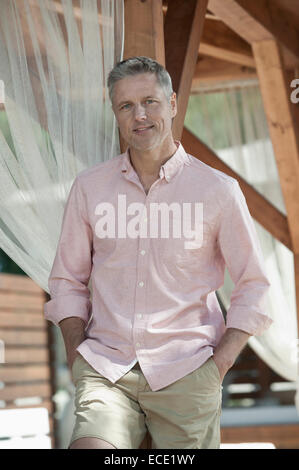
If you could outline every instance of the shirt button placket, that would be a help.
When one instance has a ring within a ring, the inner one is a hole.
[[[143,351],[144,341],[144,335],[146,324],[146,318],[145,314],[146,310],[147,288],[146,279],[147,281],[148,258],[150,242],[149,233],[149,213],[150,204],[152,201],[152,186],[148,194],[145,198],[145,205],[144,210],[141,216],[141,224],[146,224],[142,233],[145,233],[145,236],[140,236],[138,240],[137,269],[137,281],[135,303],[135,313],[133,335],[136,353],[138,355],[139,351],[138,350],[140,347]]]

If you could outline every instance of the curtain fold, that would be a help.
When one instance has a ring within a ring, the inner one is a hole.
[[[123,0],[112,2],[108,0],[30,0],[0,1],[0,78],[5,84],[5,103],[0,122],[7,120],[8,126],[0,126],[0,246],[20,268],[48,293],[48,278],[56,251],[65,202],[73,180],[79,171],[119,154],[118,135],[106,85],[107,74],[116,62],[122,59],[124,34]]]
[[[286,214],[275,158],[270,139],[259,86],[243,87],[215,93],[201,93],[190,98],[185,125],[195,134],[216,152],[218,156],[282,212]],[[287,380],[296,382],[298,377],[297,364],[297,318],[296,309],[293,253],[277,240],[258,223],[254,220],[255,225],[260,242],[265,262],[265,269],[271,285],[268,296],[267,310],[274,322],[270,328],[262,335],[249,338],[249,343],[252,348],[274,371]],[[226,269],[224,284],[218,292],[226,310],[229,306],[231,292],[234,286]]]

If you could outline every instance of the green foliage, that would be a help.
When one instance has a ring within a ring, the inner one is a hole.
[[[185,126],[201,140],[215,151],[231,147],[237,141],[239,145],[247,143],[251,140],[268,137],[268,133],[259,87],[250,87],[247,89],[233,89],[228,91],[190,95],[185,120]]]
[[[202,94],[190,95],[185,120],[185,126],[201,140],[214,149],[227,148],[229,144],[226,132],[226,127],[224,122],[225,116],[225,111],[224,93],[210,93],[208,94]]]
[[[1,249],[0,250],[0,272],[5,273],[15,274],[28,276],[27,275],[9,256]]]

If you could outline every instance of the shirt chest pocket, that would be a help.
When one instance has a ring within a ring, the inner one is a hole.
[[[213,251],[214,237],[211,229],[208,224],[202,224],[201,231],[191,230],[182,232],[182,236],[177,238],[161,239],[160,252],[161,258],[161,262],[166,264],[168,268],[174,271],[197,272],[204,270],[212,255]]]

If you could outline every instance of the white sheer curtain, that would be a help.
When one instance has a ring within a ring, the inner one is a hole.
[[[217,93],[202,93],[191,98],[190,102],[192,106],[187,114],[186,125],[216,152],[218,156],[282,212],[286,214],[274,155],[271,142],[269,138],[267,124],[259,88],[257,85],[252,87],[240,88]],[[264,256],[266,272],[271,284],[269,292],[267,309],[274,322],[270,328],[262,335],[249,338],[249,343],[252,348],[270,367],[287,380],[296,382],[297,378],[296,346],[297,342],[297,324],[293,256],[292,252],[278,241],[255,220],[255,225]],[[228,308],[233,284],[226,269],[225,284],[218,292],[225,307]],[[195,108],[200,119],[195,119]],[[218,116],[215,120],[215,111]]]
[[[47,284],[57,245],[65,202],[72,183],[78,172],[97,163],[111,158],[119,153],[117,131],[106,88],[107,75],[115,62],[122,59],[123,47],[123,0],[73,0],[0,0],[0,77],[5,87],[5,109],[1,111],[8,120],[10,135],[4,135],[0,127],[0,246],[35,282],[48,292]]]

